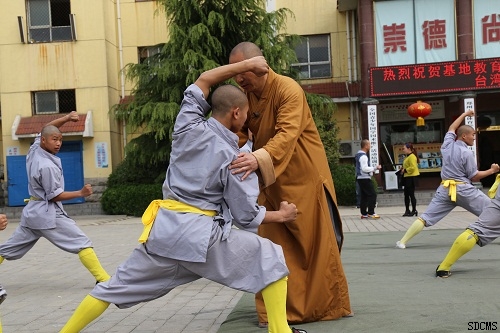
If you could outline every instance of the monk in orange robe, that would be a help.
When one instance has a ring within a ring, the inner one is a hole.
[[[340,252],[343,240],[342,224],[336,203],[335,190],[325,151],[316,127],[303,90],[293,79],[277,74],[270,69],[268,74],[260,77],[248,72],[237,75],[234,79],[247,94],[250,107],[246,123],[240,134],[240,146],[246,143],[249,129],[253,135],[253,153],[241,153],[231,167],[233,173],[244,173],[243,179],[253,171],[257,171],[262,185],[258,203],[270,210],[277,210],[281,201],[285,200],[296,203],[299,213],[297,219],[292,223],[269,225],[260,225],[259,234],[282,246],[290,273],[288,281],[287,318],[290,323],[300,323],[335,319],[345,316],[352,315],[348,291],[348,286],[340,258]],[[229,63],[236,63],[263,53],[254,43],[244,42],[237,45],[230,54]],[[256,305],[260,327],[267,322],[266,310],[261,295],[256,295]]]

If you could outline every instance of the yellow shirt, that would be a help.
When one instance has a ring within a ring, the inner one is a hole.
[[[404,173],[404,177],[408,177],[417,176],[420,174],[418,167],[417,160],[415,154],[411,153],[404,159],[403,163],[403,167],[405,171]]]

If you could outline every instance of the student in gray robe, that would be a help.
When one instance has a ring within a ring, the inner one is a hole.
[[[269,71],[264,57],[256,57],[246,61],[220,67],[204,72],[185,92],[180,111],[175,122],[170,162],[163,187],[163,200],[154,200],[143,214],[144,231],[139,240],[142,244],[135,248],[127,260],[119,266],[116,272],[109,281],[97,285],[78,307],[61,332],[78,332],[102,314],[111,302],[120,308],[125,308],[162,297],[177,286],[194,281],[202,277],[235,289],[253,293],[262,292],[269,318],[269,331],[277,333],[306,332],[288,326],[286,315],[286,299],[288,271],[281,246],[255,234],[260,223],[284,223],[293,222],[298,214],[294,204],[282,201],[279,211],[268,211],[256,203],[259,192],[257,175],[253,173],[245,180],[231,173],[228,167],[239,154],[237,133],[246,121],[249,106],[245,94],[237,87],[225,84],[212,93],[212,117],[206,120],[210,107],[206,100],[211,86],[228,79],[239,73],[251,71],[260,76]],[[239,229],[232,228],[234,222]]]
[[[483,211],[476,222],[470,224],[455,240],[448,253],[436,270],[436,277],[446,278],[451,275],[451,267],[458,259],[473,249],[476,244],[477,244],[481,247],[488,245],[500,236],[500,192],[498,189],[498,183],[500,183],[500,176],[497,175],[495,183],[496,187],[490,189],[489,194],[493,198],[488,206]]]
[[[457,206],[462,207],[477,216],[479,216],[483,210],[490,202],[490,198],[484,193],[472,184],[487,176],[497,173],[500,169],[498,164],[492,164],[490,169],[482,171],[478,171],[475,157],[472,151],[468,147],[473,146],[476,132],[473,128],[467,125],[461,125],[462,121],[468,116],[473,116],[474,112],[470,110],[461,114],[450,126],[444,138],[444,141],[441,147],[442,163],[441,175],[442,181],[426,210],[421,216],[416,219],[406,232],[402,239],[396,243],[396,248],[405,249],[408,241],[414,237],[426,227],[431,227],[441,220]]]
[[[5,230],[8,224],[8,220],[5,214],[0,214],[0,230]],[[5,289],[0,285],[0,305],[6,299],[7,295],[7,293]],[[2,332],[2,328],[1,321],[0,322],[0,332]]]
[[[56,156],[62,146],[62,135],[59,128],[67,122],[71,121],[75,122],[79,120],[78,114],[74,111],[48,123],[36,137],[28,152],[26,160],[26,166],[29,183],[28,188],[30,198],[27,204],[23,209],[20,224],[8,240],[0,246],[0,264],[5,260],[16,260],[22,258],[36,243],[42,236],[61,249],[70,253],[78,254],[82,263],[90,272],[98,282],[108,280],[109,276],[100,263],[92,247],[91,241],[66,213],[61,202],[80,197],[86,197],[92,194],[91,184],[87,184],[79,191],[65,191],[63,172],[60,158]]]

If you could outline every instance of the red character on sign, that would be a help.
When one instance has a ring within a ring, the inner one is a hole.
[[[483,44],[487,44],[493,42],[499,42],[500,40],[500,18],[498,22],[496,17],[500,17],[500,14],[494,14],[488,15],[482,18],[482,26]],[[488,22],[490,18],[491,18],[491,22]]]
[[[425,50],[447,48],[446,39],[446,20],[439,20],[437,19],[432,21],[424,21],[422,26],[424,39],[424,46]]]
[[[395,23],[389,26],[384,24],[383,28],[384,48],[384,53],[389,53],[389,51],[393,53],[397,52],[399,47],[403,51],[407,51],[406,44],[406,38],[405,23],[398,25]]]

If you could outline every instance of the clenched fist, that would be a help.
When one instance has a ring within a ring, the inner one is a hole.
[[[286,202],[288,201],[283,201],[280,203],[280,207],[279,211],[281,214],[283,218],[283,223],[292,222],[297,218],[298,210],[295,204],[291,203]]]
[[[5,214],[0,214],[0,230],[4,230],[7,226],[8,222],[7,218]]]

